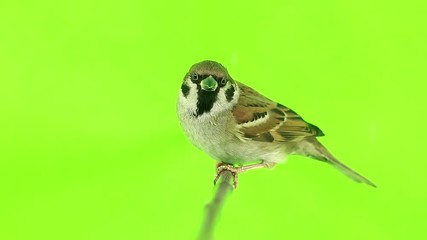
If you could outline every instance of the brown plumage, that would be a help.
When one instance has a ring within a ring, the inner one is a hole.
[[[290,142],[302,140],[303,138],[310,137],[324,136],[323,132],[317,127],[303,120],[297,113],[290,109],[263,96],[251,88],[241,83],[237,83],[241,91],[239,100],[233,109],[233,115],[240,126],[244,137],[259,141],[278,142]],[[260,121],[259,114],[263,114],[261,118],[265,121]],[[259,121],[261,123],[255,125],[255,121]],[[254,124],[248,125],[252,122]]]
[[[223,165],[217,168],[218,174],[224,170],[229,170],[236,174],[251,169],[273,166],[277,163],[283,162],[286,157],[293,154],[307,156],[331,164],[349,177],[358,182],[362,182],[375,187],[373,183],[335,158],[316,138],[325,134],[316,126],[307,122],[293,110],[267,98],[253,89],[233,79],[223,65],[213,61],[203,61],[192,66],[184,78],[178,103],[178,114],[183,128],[192,143],[207,153]]]
[[[239,82],[240,94],[239,100],[232,110],[233,115],[240,130],[237,134],[242,134],[244,138],[256,141],[265,142],[274,142],[295,143],[295,152],[299,154],[309,156],[315,159],[329,163],[357,182],[363,182],[376,188],[376,185],[341,162],[334,157],[315,137],[324,136],[323,132],[316,126],[307,122],[294,111],[265,97],[253,89]]]

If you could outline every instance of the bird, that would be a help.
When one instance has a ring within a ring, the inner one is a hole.
[[[291,155],[301,155],[330,164],[355,181],[377,187],[374,183],[341,162],[336,158],[316,139],[324,135],[321,129],[316,126],[305,121],[301,116],[291,109],[266,97],[250,87],[233,79],[226,68],[220,63],[210,60],[205,60],[191,66],[189,70],[185,75],[181,85],[177,103],[177,114],[182,128],[191,143],[217,161],[215,184],[223,171],[230,171],[234,178],[233,187],[236,188],[238,183],[238,174],[251,170],[263,168],[273,168],[276,164],[284,162]]]

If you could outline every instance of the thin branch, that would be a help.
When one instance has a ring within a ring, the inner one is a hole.
[[[233,179],[232,172],[225,170],[222,171],[217,184],[217,188],[213,199],[206,207],[206,215],[198,240],[209,240],[213,239],[213,232],[218,216],[223,204],[225,199],[230,192],[232,192],[233,188],[231,181]]]

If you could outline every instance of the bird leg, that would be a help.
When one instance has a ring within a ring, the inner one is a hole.
[[[217,172],[215,177],[214,182],[215,185],[223,171],[227,171],[231,172],[234,180],[233,183],[233,187],[237,189],[238,181],[238,174],[245,172],[249,170],[264,168],[266,167],[269,168],[273,167],[276,164],[268,163],[264,162],[260,163],[249,165],[238,167],[233,166],[228,164],[222,163],[217,164]]]

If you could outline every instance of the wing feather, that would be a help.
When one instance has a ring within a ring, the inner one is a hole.
[[[257,141],[268,142],[274,142],[297,141],[307,137],[318,136],[324,136],[323,132],[317,127],[303,120],[297,113],[290,109],[265,97],[257,92],[253,89],[241,83],[238,83],[240,94],[239,100],[233,110],[233,114],[239,129],[239,134],[243,134],[243,138],[250,139]]]

